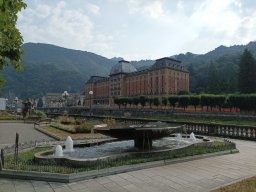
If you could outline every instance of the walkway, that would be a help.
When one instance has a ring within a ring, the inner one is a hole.
[[[74,183],[67,184],[50,182],[34,181],[28,181],[4,179],[0,179],[0,192],[79,192],[128,192],[154,192],[158,191],[183,192],[204,192],[229,183],[245,178],[256,175],[256,142],[234,140],[237,144],[240,153],[221,156],[187,162],[136,171],[98,178]]]
[[[38,131],[34,129],[34,125],[33,124],[15,123],[1,123],[0,121],[0,148],[4,147],[6,145],[13,145],[15,142],[15,136],[16,132],[19,133],[19,143],[23,143],[33,141],[40,141],[44,140],[46,141],[53,140],[53,139]]]

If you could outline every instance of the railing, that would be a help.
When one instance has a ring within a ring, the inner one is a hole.
[[[254,126],[231,125],[227,125],[209,124],[189,123],[188,123],[186,123],[186,130],[189,132],[194,132],[195,134],[199,134],[213,136],[217,136],[233,138],[251,140],[256,140],[256,127]]]

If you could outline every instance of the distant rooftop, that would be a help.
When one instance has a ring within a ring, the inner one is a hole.
[[[184,66],[181,65],[181,61],[171,58],[167,57],[165,57],[163,58],[157,59],[155,63],[153,64],[151,68],[153,69],[158,68],[162,68],[166,67],[173,68],[181,70],[185,70],[186,71],[184,67]]]
[[[111,68],[110,75],[121,73],[129,73],[137,71],[137,70],[130,62],[123,60],[120,61]]]
[[[107,77],[97,76],[91,76],[89,80],[88,79],[87,83],[93,83],[99,80],[105,79]]]

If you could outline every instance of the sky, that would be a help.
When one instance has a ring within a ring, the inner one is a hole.
[[[221,45],[227,46],[245,44],[255,40],[256,36],[256,0],[62,0],[23,0],[27,4],[27,8],[19,13],[17,25],[23,36],[24,42],[45,43],[52,44],[68,48],[92,52],[109,58],[116,57],[121,57],[127,60],[156,59],[181,53],[191,52],[198,54],[203,54],[212,50]]]

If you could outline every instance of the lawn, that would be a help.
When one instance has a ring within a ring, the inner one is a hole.
[[[216,190],[211,191],[214,192],[256,192],[256,176],[255,176],[253,177],[252,177],[248,179],[246,179],[237,183],[233,184],[223,187],[220,188]]]
[[[214,124],[233,125],[241,125],[256,126],[256,121],[243,120],[237,119],[231,119],[233,120],[228,119],[212,117],[197,117],[185,116],[187,117],[181,116],[154,116],[153,118],[151,117],[139,117],[137,116],[138,119],[146,119],[153,120],[151,119],[157,120],[171,121],[179,123],[190,123],[188,122],[195,123],[201,123]]]
[[[63,130],[57,129],[53,127],[49,126],[40,126],[40,130],[41,129],[46,132],[50,134],[58,137],[62,139],[66,139],[69,135],[72,139],[80,139],[97,138],[101,138],[106,137],[100,134],[88,133],[73,133],[67,132]]]

